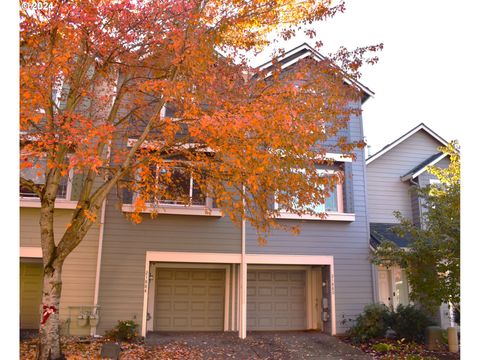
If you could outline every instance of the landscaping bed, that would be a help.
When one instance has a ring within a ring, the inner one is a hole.
[[[193,348],[187,347],[182,344],[171,343],[167,345],[151,347],[145,346],[144,342],[140,340],[133,342],[120,342],[121,352],[120,359],[124,360],[161,359],[183,360],[186,359],[198,360],[203,359],[201,351]],[[62,351],[68,360],[93,359],[101,359],[100,355],[102,346],[106,342],[110,340],[89,338],[66,337],[62,339]],[[37,338],[20,341],[20,360],[35,360]]]
[[[376,360],[459,360],[460,356],[458,352],[457,354],[449,352],[446,345],[442,351],[431,351],[427,349],[426,345],[413,342],[408,342],[400,340],[388,339],[379,339],[373,340],[363,343],[355,343],[345,336],[339,337],[338,338],[348,344],[361,350]]]
[[[287,331],[283,332],[249,332],[244,340],[238,338],[238,332],[219,332],[151,333],[147,334],[146,341],[135,339],[130,342],[118,342],[121,348],[120,359],[137,360],[157,359],[172,360],[221,360],[225,359],[252,360],[295,360],[314,359],[347,360],[372,360],[370,356],[338,339],[323,333],[314,331]],[[67,359],[71,360],[88,359],[100,359],[100,354],[103,344],[109,340],[96,338],[62,337],[63,352]],[[21,350],[20,359],[25,360],[33,360],[35,356],[37,337],[21,340]]]

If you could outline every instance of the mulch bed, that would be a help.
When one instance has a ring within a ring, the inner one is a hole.
[[[347,337],[342,337],[338,336],[338,338],[348,344],[361,350],[376,360],[460,360],[460,355],[458,352],[457,354],[448,352],[448,348],[446,345],[443,351],[431,351],[426,348],[426,345],[412,342],[407,342],[399,340],[385,339],[373,340],[367,343],[361,344],[354,343]],[[378,351],[378,347],[388,348],[388,350]],[[379,346],[376,344],[385,344],[388,346]]]

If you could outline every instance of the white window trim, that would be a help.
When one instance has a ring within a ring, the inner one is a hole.
[[[185,215],[208,216],[219,217],[223,216],[223,212],[218,208],[210,208],[206,206],[198,205],[177,205],[162,204],[153,206],[148,205],[139,212],[142,213],[170,214],[177,215]],[[135,205],[131,204],[122,204],[122,212],[135,212]]]
[[[67,185],[66,191],[65,198],[56,198],[55,203],[55,208],[62,209],[74,209],[77,207],[78,201],[71,200],[72,193],[73,179],[74,173],[73,169],[70,169],[68,174]],[[37,196],[20,196],[20,207],[29,208],[41,208],[40,198]]]
[[[28,198],[22,197],[20,200],[20,207],[23,208],[41,208],[41,203],[39,198],[33,198],[35,197]],[[55,209],[76,209],[78,203],[77,201],[58,199],[55,202]]]
[[[158,202],[160,203],[146,203],[144,208],[139,213],[173,214],[171,215],[184,215],[207,216],[219,217],[223,216],[223,212],[218,208],[212,208],[213,198],[207,195],[205,195],[205,205],[193,204],[173,204]],[[135,212],[136,209],[134,204],[138,195],[134,191],[132,198],[132,204],[122,204],[122,212]],[[193,195],[193,175],[190,173],[189,198],[192,199]],[[169,162],[167,159],[165,162]]]
[[[321,218],[317,216],[313,215],[306,214],[300,215],[283,210],[279,210],[279,214],[275,216],[276,219],[299,220],[306,220],[329,221],[344,221],[348,222],[355,221],[355,213],[344,213],[343,198],[344,197],[343,190],[343,183],[337,183],[337,207],[338,211],[334,212],[325,212],[327,218]],[[334,174],[337,172],[335,170],[325,169],[319,169],[316,171],[320,173],[330,174]],[[274,209],[277,210],[279,209],[277,202],[275,200],[274,205]]]

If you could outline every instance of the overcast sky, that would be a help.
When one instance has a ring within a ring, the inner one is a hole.
[[[467,93],[465,86],[469,72],[468,66],[480,60],[468,57],[473,41],[478,42],[478,34],[473,36],[474,8],[466,8],[468,1],[420,0],[346,0],[346,12],[318,25],[317,30],[317,38],[325,44],[320,52],[327,54],[334,51],[343,45],[349,48],[380,43],[384,43],[384,50],[379,53],[380,61],[374,67],[365,67],[361,82],[375,92],[375,96],[366,102],[363,109],[364,132],[373,153],[422,122],[447,140],[462,139],[462,127],[472,120],[467,113],[467,108],[472,106],[472,102],[478,101],[478,90],[474,93]],[[287,50],[305,42],[314,45],[315,41],[299,36],[281,45]]]

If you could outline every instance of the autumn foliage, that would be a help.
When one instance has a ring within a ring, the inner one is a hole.
[[[293,213],[323,215],[315,213],[309,205],[323,203],[331,190],[343,177],[341,171],[328,176],[317,173],[316,168],[333,164],[327,153],[335,152],[353,158],[355,149],[364,145],[362,139],[351,139],[343,132],[352,116],[360,115],[361,88],[357,84],[361,64],[376,62],[376,57],[367,57],[382,46],[372,46],[349,51],[343,48],[329,59],[308,57],[286,70],[275,59],[265,68],[251,68],[247,60],[269,45],[267,35],[273,31],[288,39],[301,30],[314,39],[314,24],[344,10],[343,2],[335,6],[329,1],[298,1],[292,0],[256,1],[177,1],[120,0],[116,1],[77,1],[52,1],[54,8],[46,10],[22,10],[20,14],[20,119],[21,139],[20,166],[22,170],[35,168],[44,181],[40,184],[27,178],[21,178],[21,185],[36,194],[41,200],[40,220],[45,273],[51,275],[61,272],[63,261],[81,241],[94,222],[105,198],[112,189],[126,189],[135,193],[133,219],[140,222],[142,210],[159,199],[176,199],[188,204],[192,201],[180,192],[176,171],[191,174],[200,193],[215,199],[216,205],[235,222],[245,218],[257,229],[260,237],[272,227],[281,226],[274,218],[280,207]],[[53,238],[54,204],[61,179],[73,173],[83,175],[77,208],[67,229],[60,239]],[[279,207],[271,207],[274,197]],[[54,290],[43,289],[46,294],[53,294]],[[283,55],[280,48],[274,55]]]

